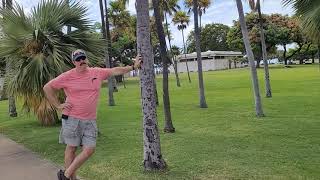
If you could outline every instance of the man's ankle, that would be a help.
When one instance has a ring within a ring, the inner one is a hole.
[[[69,179],[72,179],[72,177],[67,171],[66,169],[64,172],[64,176]]]

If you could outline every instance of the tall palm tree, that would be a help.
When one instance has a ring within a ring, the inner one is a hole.
[[[185,30],[190,21],[189,16],[185,13],[187,12],[181,11],[177,11],[174,16],[172,20],[173,21],[175,25],[177,25],[178,30],[181,30],[182,34],[183,42],[183,50],[185,57],[186,58],[186,50],[184,34],[184,28]],[[185,59],[187,71],[188,75],[189,83],[191,83],[190,75],[188,65],[187,60]]]
[[[157,29],[157,34],[159,39],[160,45],[160,54],[162,62],[163,68],[163,101],[165,117],[165,123],[164,132],[168,132],[171,133],[175,132],[175,128],[173,127],[171,115],[170,104],[169,92],[168,73],[168,67],[170,63],[170,60],[167,52],[166,45],[165,35],[160,15],[159,0],[152,0],[154,11],[155,18]]]
[[[315,42],[314,43],[318,44],[319,60],[319,69],[320,67],[320,28],[319,30],[320,24],[320,11],[319,9],[320,5],[320,1],[318,0],[307,0],[309,1],[303,0],[282,0],[285,6],[292,4],[297,16],[298,17],[299,17],[301,23],[301,27],[303,27],[303,29],[309,37],[311,39]]]
[[[15,96],[13,95],[9,95],[8,99],[8,103],[9,107],[8,106],[9,112],[9,116],[12,117],[17,117],[18,115],[16,109]],[[6,80],[5,84],[4,82],[5,86],[3,91],[6,93],[7,89],[8,81],[10,81],[12,74],[12,68],[13,68],[10,62],[8,61],[10,61],[7,57],[6,70],[5,82]],[[8,9],[8,10],[12,10],[12,0],[3,0],[2,3],[2,7]]]
[[[160,10],[160,12],[164,13],[164,18],[166,26],[168,40],[169,46],[169,51],[170,53],[172,48],[171,43],[171,38],[169,30],[169,26],[168,19],[167,15],[171,16],[179,10],[180,10],[180,6],[178,4],[178,0],[160,0],[159,4]],[[177,84],[178,87],[182,86],[180,84],[179,73],[178,75],[176,71],[175,72]],[[177,64],[173,63],[173,68],[176,69],[177,69],[176,65]]]
[[[110,55],[110,49],[111,45],[110,38],[109,24],[108,17],[108,12],[104,13],[104,8],[107,12],[107,5],[106,1],[104,2],[101,0],[99,0],[100,12],[101,21],[102,27],[102,31],[103,37],[106,41],[105,62],[106,67],[110,68],[112,65]],[[108,79],[108,102],[109,106],[115,106],[115,103],[113,95],[114,86],[113,85],[113,79],[114,78],[110,77]]]
[[[202,17],[202,15],[206,13],[206,11],[209,7],[211,4],[211,0],[198,0],[198,7],[199,21],[200,19],[199,23],[200,31],[201,33],[201,29],[202,25],[201,23]],[[193,5],[193,0],[185,0],[184,2],[186,7],[190,8],[189,9],[189,12],[191,12]]]
[[[267,52],[266,47],[265,36],[263,26],[263,19],[261,11],[261,7],[260,0],[249,0],[250,7],[252,11],[257,11],[259,20],[261,45],[262,51],[262,56],[264,65],[265,83],[266,97],[268,98],[272,97],[271,87],[270,82],[269,67],[268,69]]]
[[[165,21],[166,33],[166,34],[168,38],[169,48],[169,52],[171,52],[172,45],[171,44],[171,38],[169,28],[168,18],[167,15],[171,16],[179,10],[180,10],[180,6],[178,4],[178,0],[159,0],[160,18],[161,16],[162,21]],[[179,76],[175,70],[175,73],[177,85],[178,87],[182,86],[180,84]],[[176,69],[175,65],[177,64],[173,63],[174,70],[175,69]],[[171,61],[173,60],[173,57],[170,58],[172,58]],[[153,8],[155,7],[152,4]]]
[[[198,23],[198,0],[193,0],[193,5],[194,19],[195,39],[197,58],[198,70],[199,88],[199,94],[200,104],[200,108],[206,108],[208,107],[206,102],[204,90],[203,76],[202,67],[201,53],[200,44],[200,33]]]
[[[46,1],[41,1],[38,6],[32,9],[30,15],[26,15],[22,7],[16,5],[12,11],[4,9],[0,9],[0,14],[3,18],[0,25],[3,28],[4,38],[0,40],[0,57],[5,57],[9,59],[14,71],[14,76],[10,82],[8,88],[9,92],[22,98],[24,105],[23,107],[28,111],[32,110],[37,116],[42,125],[53,125],[58,118],[56,110],[48,101],[44,96],[43,87],[47,82],[72,67],[72,64],[70,55],[72,51],[79,48],[87,51],[91,63],[97,63],[103,55],[102,49],[104,44],[102,40],[91,37],[90,30],[90,22],[86,17],[87,8],[78,3],[74,3],[69,6],[63,1],[50,0]],[[69,25],[76,29],[67,35],[63,32],[63,28]]]
[[[239,17],[239,20],[243,37],[243,39],[246,51],[250,66],[251,72],[252,82],[254,93],[255,103],[256,115],[259,117],[265,116],[264,115],[262,107],[261,98],[259,89],[259,85],[257,71],[255,65],[253,52],[250,44],[247,26],[246,25],[244,14],[243,7],[241,0],[236,0]]]
[[[163,157],[162,157],[160,145],[160,140],[157,122],[156,106],[154,92],[154,88],[153,65],[154,63],[152,57],[150,38],[150,22],[148,7],[148,0],[140,0],[136,1],[137,21],[137,45],[138,53],[143,57],[143,63],[141,69],[140,76],[141,92],[143,119],[143,125],[144,133],[143,131],[144,153],[144,159],[143,164],[146,171],[158,170],[162,170],[167,167]]]

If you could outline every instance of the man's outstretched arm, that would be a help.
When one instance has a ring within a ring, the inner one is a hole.
[[[134,62],[135,63],[131,66],[121,67],[117,67],[111,68],[111,75],[113,76],[122,75],[127,73],[133,70],[137,69],[141,67],[142,59],[142,57],[138,55],[135,59]]]

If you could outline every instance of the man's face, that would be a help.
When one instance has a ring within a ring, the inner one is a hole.
[[[77,69],[84,69],[88,67],[88,61],[86,57],[87,56],[82,56],[73,61],[73,63]]]

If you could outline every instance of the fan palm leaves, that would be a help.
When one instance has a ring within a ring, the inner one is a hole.
[[[73,50],[78,48],[86,50],[89,58],[92,63],[97,63],[103,55],[102,49],[104,44],[103,40],[90,37],[90,22],[86,17],[87,8],[79,3],[73,3],[69,5],[64,1],[52,0],[42,1],[35,7],[34,7],[29,16],[24,13],[23,6],[15,5],[12,10],[2,9],[0,11],[2,17],[1,22],[2,29],[4,36],[0,41],[0,57],[6,57],[11,60],[9,62],[13,68],[13,77],[9,84],[8,89],[10,93],[23,98],[24,106],[25,110],[33,110],[36,114],[42,125],[50,125],[54,123],[57,118],[54,107],[51,106],[44,96],[42,88],[47,82],[72,67],[70,55]],[[66,26],[71,26],[73,30],[69,34],[65,34]]]
[[[310,37],[310,39],[315,39],[317,44],[318,43],[320,42],[320,29],[319,31],[320,23],[320,1],[318,0],[283,0],[284,5],[292,5],[295,11],[296,15],[300,18],[301,22],[301,26],[306,32]]]

